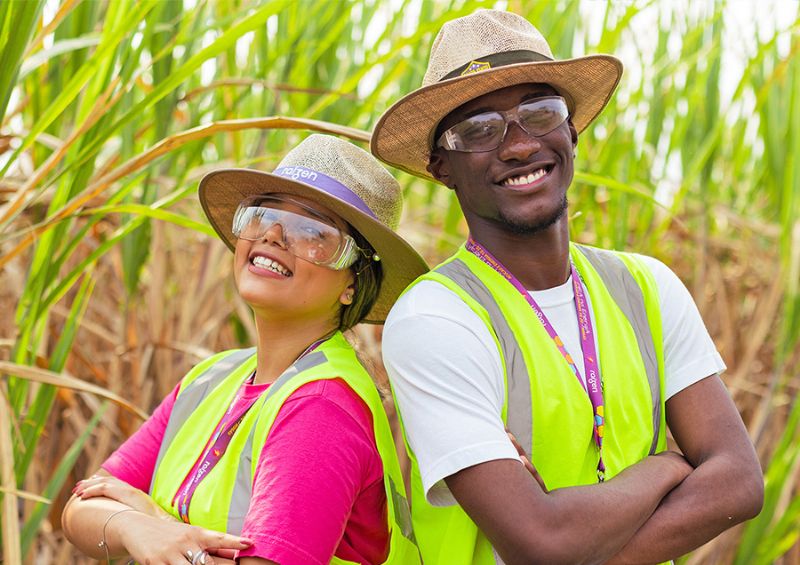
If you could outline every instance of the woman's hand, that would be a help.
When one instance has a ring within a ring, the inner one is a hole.
[[[76,496],[83,500],[95,497],[104,497],[115,500],[145,514],[158,518],[175,520],[175,518],[158,505],[148,494],[112,476],[98,474],[77,483],[73,491]]]
[[[233,562],[222,555],[214,558],[214,554],[232,555],[224,550],[242,550],[251,546],[253,542],[245,538],[189,525],[177,521],[167,522],[142,513],[130,512],[124,514],[109,524],[119,540],[133,559],[138,562],[154,565],[184,565],[191,560],[188,555],[195,556],[202,552],[207,552],[204,559],[195,559],[194,564],[221,565]]]

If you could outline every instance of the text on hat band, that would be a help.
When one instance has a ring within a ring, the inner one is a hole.
[[[273,174],[304,183],[339,199],[355,207],[372,218],[377,219],[376,215],[362,199],[354,192],[349,188],[337,180],[320,172],[300,166],[289,166],[276,169]]]

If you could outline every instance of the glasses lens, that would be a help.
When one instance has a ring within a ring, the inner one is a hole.
[[[334,258],[342,243],[342,234],[338,229],[313,219],[289,212],[283,211],[285,213],[291,215],[286,224],[285,238],[290,250],[298,257],[316,263],[327,263]]]
[[[452,149],[457,150],[490,150],[499,145],[505,131],[505,122],[503,116],[496,112],[487,112],[470,117],[449,129],[445,134]]]
[[[338,228],[312,218],[286,210],[271,208],[263,206],[240,206],[234,218],[232,233],[239,238],[251,241],[263,239],[269,232],[273,232],[270,236],[283,242],[291,253],[299,258],[318,264],[325,264],[335,260],[343,242],[343,235]]]
[[[520,104],[517,111],[519,122],[529,134],[536,136],[542,136],[554,130],[566,120],[568,116],[568,109],[564,100],[560,97],[548,97]]]

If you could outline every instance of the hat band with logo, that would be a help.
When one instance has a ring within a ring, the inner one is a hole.
[[[553,61],[553,59],[538,52],[526,50],[516,50],[514,51],[502,52],[489,55],[469,62],[448,73],[437,82],[439,82],[503,66],[520,63]]]
[[[346,186],[337,180],[322,173],[302,166],[290,166],[276,169],[273,174],[294,180],[312,186],[353,206],[362,212],[375,219],[378,217],[361,198]]]

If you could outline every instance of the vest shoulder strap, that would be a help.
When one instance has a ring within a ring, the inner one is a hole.
[[[210,391],[220,384],[233,370],[252,356],[255,352],[255,347],[241,350],[233,350],[213,357],[209,359],[211,363],[195,377],[191,371],[186,377],[187,383],[180,389],[167,424],[156,461],[149,491],[152,492],[157,470],[168,448],[181,427]]]
[[[507,398],[507,426],[514,431],[518,443],[528,451],[533,441],[532,433],[533,421],[529,372],[518,341],[498,303],[485,283],[460,259],[455,259],[435,269],[436,272],[452,280],[485,310],[491,322],[491,328],[497,340],[505,366]]]
[[[581,245],[576,246],[598,273],[615,302],[631,324],[645,368],[651,393],[653,425],[654,434],[649,453],[654,454],[658,446],[661,418],[661,385],[657,355],[646,307],[644,293],[626,264],[617,252]]]

